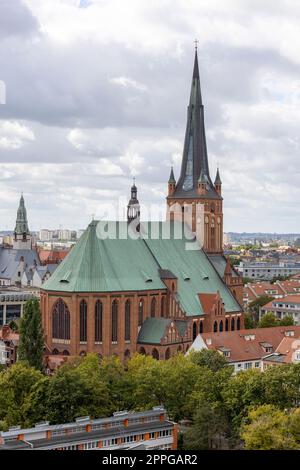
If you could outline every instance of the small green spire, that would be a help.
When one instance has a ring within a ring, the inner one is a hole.
[[[215,180],[214,184],[216,185],[217,184],[222,184],[222,182],[220,177],[219,168],[217,168],[217,171]]]
[[[171,183],[176,184],[176,180],[175,179],[173,169],[173,165],[171,168],[170,176],[168,181],[169,185]]]
[[[22,194],[20,198],[19,207],[17,212],[17,216],[15,229],[14,233],[20,235],[24,234],[28,234],[29,236],[30,232],[28,226],[27,215],[23,194]]]

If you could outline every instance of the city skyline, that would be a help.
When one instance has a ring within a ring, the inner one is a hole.
[[[84,229],[93,217],[101,218],[101,207],[120,197],[128,201],[132,179],[136,175],[141,205],[160,204],[164,209],[170,165],[174,166],[175,178],[179,176],[189,91],[189,81],[193,64],[194,38],[198,37],[199,65],[206,124],[208,151],[213,176],[219,164],[223,185],[225,231],[298,233],[299,214],[299,176],[297,167],[299,110],[298,77],[299,65],[297,20],[300,8],[287,2],[242,2],[232,1],[226,8],[211,2],[192,2],[187,9],[177,2],[172,16],[169,1],[162,5],[135,2],[132,14],[119,2],[65,0],[36,2],[16,0],[1,5],[0,80],[5,81],[7,94],[6,105],[0,105],[0,214],[2,231],[13,229],[20,192],[24,192],[31,231],[62,226],[72,229]]]

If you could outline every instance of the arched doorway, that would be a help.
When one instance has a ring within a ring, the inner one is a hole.
[[[169,359],[171,355],[170,350],[170,348],[167,348],[165,354],[165,359],[168,360]]]
[[[139,352],[138,350],[139,354],[146,355],[146,351],[145,351],[144,347],[140,347]]]

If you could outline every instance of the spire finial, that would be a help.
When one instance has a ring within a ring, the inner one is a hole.
[[[198,39],[196,39],[194,40],[195,48],[196,53],[197,52],[198,44],[199,43]]]
[[[136,179],[137,178],[133,177],[133,185],[135,185]]]

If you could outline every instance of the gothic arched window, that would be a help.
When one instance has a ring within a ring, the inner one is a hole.
[[[151,301],[151,317],[155,317],[156,315],[156,299],[154,296]]]
[[[217,321],[214,322],[213,331],[216,332],[217,332],[218,328],[218,326]]]
[[[165,302],[166,300],[164,296],[161,299],[161,317],[165,317],[166,314],[165,309],[166,302]]]
[[[86,342],[87,340],[87,304],[85,300],[82,300],[80,303],[80,342]]]
[[[231,320],[231,331],[234,331],[235,329],[235,321],[234,316]]]
[[[114,300],[112,303],[111,318],[111,341],[113,342],[117,342],[118,338],[118,304],[117,300]]]
[[[131,305],[129,300],[127,300],[125,304],[125,341],[130,341],[130,333],[131,315],[130,308],[131,310]]]
[[[95,304],[95,342],[102,342],[102,337],[103,319],[103,309],[102,302],[99,300],[97,300]]]
[[[219,332],[223,332],[223,322],[221,319],[219,326]]]
[[[194,341],[197,336],[197,324],[195,321],[193,324],[193,339]]]
[[[70,313],[67,305],[62,299],[58,299],[53,308],[52,313],[52,338],[56,339],[69,340],[70,338]]]
[[[237,330],[240,330],[240,317],[238,317],[237,320]]]
[[[229,331],[229,323],[228,318],[226,318],[225,323],[225,331]]]
[[[143,324],[144,314],[144,300],[142,299],[139,300],[138,313],[138,326],[141,326]]]

